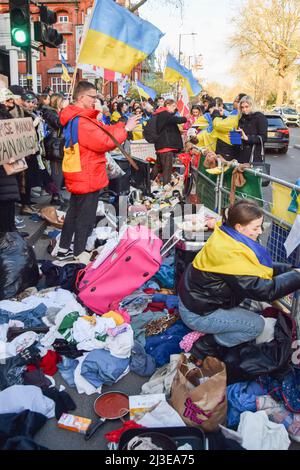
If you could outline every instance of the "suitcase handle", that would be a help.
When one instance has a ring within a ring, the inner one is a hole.
[[[166,256],[170,251],[178,242],[178,241],[182,240],[182,229],[175,231],[173,235],[170,238],[164,245],[162,248],[160,253],[162,257]]]

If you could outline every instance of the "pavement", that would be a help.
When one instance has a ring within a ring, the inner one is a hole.
[[[35,441],[39,444],[51,450],[107,450],[107,441],[104,436],[104,434],[115,429],[122,427],[122,422],[120,419],[116,420],[107,420],[89,441],[85,441],[84,436],[80,434],[66,430],[57,427],[57,420],[54,418],[47,421],[43,427],[35,436]],[[28,241],[34,248],[38,262],[45,259],[53,259],[47,252],[49,241],[48,236],[43,234],[48,224],[43,220],[33,220],[32,216],[21,216],[24,220],[26,227],[20,230],[29,233]],[[58,372],[54,377],[57,389],[63,385],[74,401],[76,405],[76,409],[70,413],[97,421],[98,419],[94,411],[94,403],[98,395],[96,394],[89,396],[85,394],[79,395],[77,389],[69,387]],[[102,392],[105,392],[114,390],[121,391],[129,395],[138,395],[141,391],[141,387],[148,379],[139,376],[130,372],[117,383],[112,386],[104,386]],[[34,203],[43,206],[49,205],[51,198],[47,196],[42,199],[40,198],[33,199]],[[64,194],[66,200],[68,196]],[[129,419],[129,415],[124,418]]]
[[[107,420],[103,424],[90,440],[86,441],[83,435],[56,427],[58,421],[54,418],[47,421],[41,430],[35,435],[35,440],[38,444],[42,445],[51,450],[107,450],[107,441],[105,438],[105,433],[119,428],[123,425],[121,420]],[[43,219],[35,221],[29,216],[22,216],[27,227],[20,230],[29,232],[28,241],[34,248],[38,260],[49,259],[53,259],[47,252],[47,248],[49,241],[47,235],[44,235],[44,231],[47,227],[47,223]],[[58,389],[62,384],[74,401],[76,405],[76,409],[70,413],[80,416],[89,418],[96,422],[98,419],[94,411],[94,402],[98,395],[96,394],[89,396],[85,394],[79,395],[75,388],[70,388],[58,372],[54,377]],[[141,386],[149,379],[140,377],[133,373],[129,373],[118,382],[112,386],[104,386],[102,392],[117,390],[125,393],[129,395],[138,395],[141,391]],[[39,198],[33,201],[42,205],[48,205],[51,198],[47,196],[43,199]],[[300,450],[300,444],[296,443],[292,443],[289,450]],[[66,192],[63,197],[68,200],[68,195]],[[129,420],[129,415],[124,418]]]

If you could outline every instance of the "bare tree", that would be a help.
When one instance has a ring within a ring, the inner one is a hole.
[[[300,55],[300,0],[246,0],[241,11],[236,14],[234,19],[232,20],[236,27],[236,31],[231,38],[231,45],[239,50],[241,56],[257,57],[263,59],[275,73],[277,80],[277,105],[282,104],[284,92],[284,81],[295,65],[297,59]]]

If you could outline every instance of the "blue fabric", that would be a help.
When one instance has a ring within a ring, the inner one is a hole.
[[[240,419],[240,414],[246,411],[256,412],[256,397],[265,394],[264,390],[260,386],[257,382],[242,382],[240,383],[236,383],[232,385],[227,386],[227,400],[228,404],[227,419],[227,425],[229,428],[238,426]]]
[[[210,113],[205,113],[204,116],[207,121],[208,121],[209,125],[207,129],[205,130],[209,133],[211,133],[213,130],[213,121],[211,116]]]
[[[181,320],[179,320],[173,325],[164,332],[158,335],[146,337],[145,351],[153,357],[158,367],[160,367],[170,362],[170,355],[174,354],[178,354],[182,352],[179,344],[185,335],[191,332],[189,328],[185,326]]]
[[[226,225],[222,225],[220,228],[222,231],[237,241],[244,244],[254,252],[259,262],[263,265],[272,268],[273,264],[271,256],[267,250],[263,246],[246,236],[238,232],[232,228]]]
[[[78,364],[78,361],[74,359],[69,358],[65,356],[62,356],[62,360],[61,362],[57,364],[57,366],[63,378],[70,387],[75,387],[74,374],[74,372]]]
[[[119,377],[124,373],[129,364],[129,358],[123,359],[112,356],[109,351],[104,350],[100,349],[97,349],[90,352],[85,359],[82,364],[81,371],[81,375],[90,383],[97,388],[103,384],[112,385],[116,382]]]
[[[229,115],[231,116],[238,115],[238,111],[239,110],[235,109],[232,111],[231,112]]]
[[[103,114],[101,119],[104,124],[106,125],[110,125],[110,116],[105,115]]]
[[[174,266],[171,266],[164,261],[159,270],[154,276],[151,280],[157,280],[163,288],[174,288],[174,281],[175,271]]]
[[[155,359],[150,355],[146,353],[144,348],[139,342],[135,341],[131,352],[130,363],[130,370],[140,376],[145,377],[149,377],[153,375],[156,369]]]
[[[152,280],[150,280],[146,282],[141,288],[141,290],[145,290],[146,288],[150,288],[156,290],[160,290],[160,287],[158,283]]]
[[[6,311],[7,310],[0,309],[0,324],[8,323],[10,319],[11,320],[18,320],[24,323],[25,328],[45,326],[41,318],[45,316],[47,311],[47,307],[42,303],[33,309],[26,310],[18,313],[14,313]]]
[[[174,308],[178,308],[179,303],[178,298],[179,297],[175,295],[159,294],[154,294],[152,298],[152,302],[163,302],[165,303],[167,308],[170,309]]]
[[[269,376],[263,376],[259,378],[259,382],[260,386],[264,389],[264,394],[269,394],[277,401],[283,403],[286,408],[290,411],[296,413],[300,413],[300,369],[293,366],[293,371],[287,374],[281,382]]]

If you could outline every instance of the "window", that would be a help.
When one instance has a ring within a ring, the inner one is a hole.
[[[27,81],[26,74],[19,74],[19,86],[22,86],[23,88],[27,88]]]
[[[38,93],[42,93],[42,82],[41,75],[39,74],[37,74],[37,91]]]
[[[277,117],[273,116],[271,117],[267,116],[268,126],[280,127],[285,127],[285,125],[281,117]]]
[[[21,60],[24,61],[26,60],[26,52],[24,51],[20,51],[22,50],[18,51],[18,60],[21,61]]]
[[[60,61],[61,59],[61,53],[66,61],[68,59],[67,42],[64,38],[64,41],[60,46],[58,49],[58,57]]]
[[[69,20],[67,15],[59,15],[58,18],[58,22],[61,23],[67,23]]]
[[[19,86],[22,86],[23,88],[27,88],[27,81],[26,74],[19,74]],[[41,74],[37,74],[37,91],[38,93],[42,93],[42,81]]]
[[[61,77],[51,77],[51,87],[55,93],[61,93],[59,92],[68,93],[71,84],[70,82],[66,82],[61,79]]]

